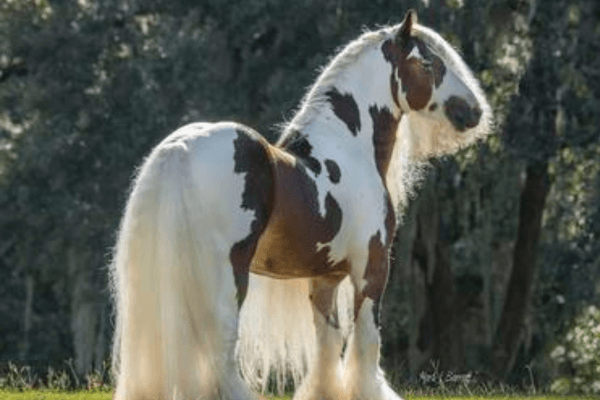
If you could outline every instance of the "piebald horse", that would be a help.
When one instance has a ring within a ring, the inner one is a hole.
[[[400,398],[389,386],[380,367],[379,307],[389,271],[389,252],[402,209],[416,175],[414,166],[432,156],[450,153],[488,133],[492,112],[475,78],[455,50],[435,32],[418,24],[416,14],[410,10],[401,24],[364,34],[344,48],[325,68],[275,145],[244,125],[229,122],[189,124],[173,132],[150,153],[136,176],[120,227],[110,272],[117,317],[112,359],[116,382],[114,400],[170,399],[250,399],[273,378],[278,378],[280,387],[291,377],[297,381],[296,400],[339,399],[392,400]]]

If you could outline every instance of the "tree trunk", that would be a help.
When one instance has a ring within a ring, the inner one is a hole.
[[[71,301],[71,328],[73,343],[75,367],[75,371],[79,378],[83,378],[93,370],[94,354],[96,342],[99,317],[98,314],[98,308],[97,289],[95,288],[90,266],[90,258],[87,252],[78,251],[74,248],[70,248],[68,253],[69,267],[71,275],[72,290]]]
[[[457,325],[455,283],[454,274],[451,268],[451,252],[450,243],[441,237],[440,226],[441,216],[440,212],[439,195],[436,191],[436,175],[431,176],[427,186],[422,190],[417,212],[415,239],[413,245],[413,262],[419,265],[415,272],[423,274],[424,286],[424,313],[419,316],[416,345],[423,354],[429,355],[428,361],[435,361],[443,372],[459,369],[464,362],[461,358],[462,338],[458,338]]]
[[[25,278],[25,290],[26,294],[24,311],[23,326],[23,337],[21,345],[20,354],[20,360],[27,360],[29,355],[30,343],[30,335],[32,323],[33,311],[34,292],[35,282],[33,277],[31,274],[27,274]]]
[[[544,207],[549,188],[548,165],[546,161],[527,165],[525,184],[521,194],[520,201],[519,222],[516,242],[513,257],[513,266],[506,293],[503,310],[496,330],[494,343],[492,349],[492,365],[493,371],[498,378],[505,379],[513,368],[517,353],[522,342],[524,323],[526,316],[526,311],[531,300],[531,294],[537,263],[538,246],[540,239]]]
[[[461,356],[462,341],[463,339],[458,332],[457,321],[455,288],[454,275],[451,269],[450,254],[451,249],[447,242],[438,239],[436,246],[435,270],[433,276],[433,280],[429,287],[428,293],[434,321],[434,333],[435,337],[433,353],[434,359],[439,361],[439,366],[442,371],[460,370],[462,368],[463,360]]]

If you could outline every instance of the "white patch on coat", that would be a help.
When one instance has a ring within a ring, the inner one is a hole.
[[[424,58],[421,54],[418,48],[419,47],[415,45],[407,57],[407,60],[413,58],[419,60],[424,60]]]

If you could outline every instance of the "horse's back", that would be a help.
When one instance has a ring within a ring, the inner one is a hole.
[[[189,177],[186,183],[189,198],[197,213],[197,229],[211,230],[220,240],[224,256],[236,267],[247,270],[256,242],[268,218],[272,201],[272,172],[267,152],[268,142],[260,135],[251,129],[240,124],[229,122],[217,123],[194,123],[179,128],[163,140],[155,151],[164,152],[172,147],[185,154],[187,171],[181,171]]]

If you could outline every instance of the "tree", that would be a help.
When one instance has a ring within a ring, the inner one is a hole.
[[[517,354],[524,339],[524,325],[531,302],[539,258],[539,244],[542,238],[543,214],[551,183],[549,167],[558,152],[568,148],[582,148],[599,136],[596,128],[588,132],[582,127],[581,108],[582,96],[576,94],[577,88],[572,86],[572,76],[579,73],[572,68],[579,68],[574,60],[589,53],[590,38],[597,40],[598,34],[593,32],[593,23],[595,3],[586,1],[556,1],[538,8],[532,5],[530,26],[533,42],[533,54],[527,70],[519,85],[519,94],[512,99],[506,125],[503,130],[508,149],[527,162],[524,186],[521,191],[518,233],[513,258],[513,265],[502,312],[497,326],[494,345],[492,349],[494,371],[500,378],[506,378],[514,367]],[[570,54],[569,47],[579,51]],[[597,109],[592,118],[597,118]]]

